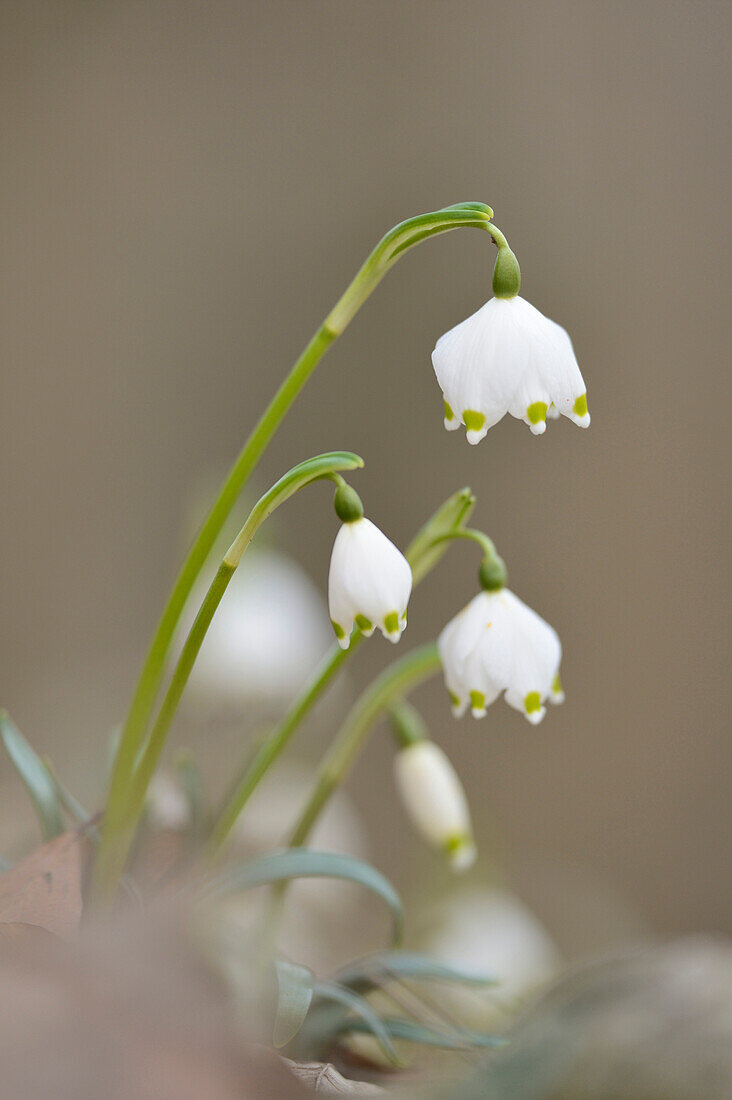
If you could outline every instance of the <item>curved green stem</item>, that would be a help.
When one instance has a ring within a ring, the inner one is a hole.
[[[237,820],[257,785],[287,745],[300,723],[310,711],[346,660],[363,639],[363,635],[354,631],[348,650],[343,650],[335,643],[297,700],[269,737],[261,744],[235,784],[215,820],[207,847],[209,858],[217,858]],[[407,549],[406,555],[411,567],[415,586],[439,560],[446,548],[445,533],[459,530],[471,514],[476,500],[469,488],[463,488],[449,497],[425,524]]]
[[[338,470],[353,470],[363,466],[362,458],[349,452],[330,452],[310,459],[294,467],[263,495],[251,511],[244,525],[228,550],[208,590],[186,640],[144,749],[134,769],[129,784],[120,797],[113,799],[119,793],[114,787],[105,814],[100,844],[94,866],[93,893],[97,898],[112,897],[124,867],[144,803],[146,792],[179,703],[212,618],[245,551],[260,526],[273,511],[302,488],[314,481],[330,477]]]
[[[436,643],[430,643],[411,652],[387,668],[360,696],[324,757],[312,792],[288,841],[288,847],[299,847],[303,845],[330,796],[346,776],[372,725],[392,703],[415,688],[440,668],[440,660]]]
[[[492,210],[484,204],[468,202],[416,217],[399,224],[383,237],[321,326],[317,330],[266,408],[227,475],[211,510],[201,528],[175,581],[149,647],[122,731],[111,777],[104,826],[113,832],[118,826],[119,807],[123,807],[140,748],[143,742],[163,676],[167,657],[175,631],[190,593],[241,491],[282,421],[322,357],[400,255],[430,235],[463,227],[491,229]]]

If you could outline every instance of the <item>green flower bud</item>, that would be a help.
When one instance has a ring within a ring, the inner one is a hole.
[[[502,559],[496,554],[483,558],[479,571],[479,579],[482,589],[487,592],[495,592],[505,587],[507,577],[507,573],[505,565]]]
[[[519,263],[515,255],[508,245],[499,246],[493,274],[493,292],[495,297],[507,299],[516,297],[519,293],[521,285],[521,276]]]
[[[337,515],[340,520],[345,523],[351,523],[363,518],[364,514],[363,506],[360,498],[356,492],[348,485],[344,483],[338,487],[335,494],[334,501],[334,507]]]

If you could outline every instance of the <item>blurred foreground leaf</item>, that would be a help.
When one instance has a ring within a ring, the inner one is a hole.
[[[49,841],[0,876],[0,923],[23,923],[40,927],[61,937],[72,936],[78,928],[82,914],[82,878],[89,852],[89,842],[83,834],[68,832]]]
[[[275,963],[278,986],[278,998],[273,1033],[273,1042],[275,1047],[283,1047],[297,1035],[305,1020],[312,1000],[315,982],[313,973],[309,968],[283,960],[279,960]]]

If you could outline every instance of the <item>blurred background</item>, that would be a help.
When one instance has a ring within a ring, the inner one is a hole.
[[[643,3],[243,2],[21,2],[0,8],[2,291],[0,701],[82,797],[99,806],[109,731],[122,718],[147,642],[194,522],[278,382],[378,237],[402,218],[460,200],[485,200],[521,260],[524,296],[570,330],[588,388],[592,428],[552,422],[540,440],[509,416],[475,449],[442,428],[442,403],[429,360],[436,338],[489,297],[494,250],[485,234],[459,232],[427,244],[400,261],[322,364],[257,472],[259,490],[309,454],[342,446],[363,454],[367,468],[354,479],[370,516],[402,547],[442,498],[466,483],[479,495],[474,523],[490,532],[508,563],[512,588],[559,629],[567,703],[534,729],[502,703],[481,723],[452,721],[441,683],[429,684],[416,699],[466,782],[485,869],[497,866],[567,954],[582,953],[647,931],[732,930],[727,562],[728,330],[728,6],[708,1]],[[369,857],[417,901],[432,870],[393,796],[390,741],[380,733],[359,763],[349,789],[368,830]],[[327,490],[315,487],[280,512],[268,535],[323,591],[336,524]],[[412,601],[405,646],[429,639],[475,591],[477,557],[457,545]],[[172,741],[196,750],[216,794],[255,732],[254,708],[219,736],[210,712],[202,706],[181,716]],[[349,679],[310,722],[297,751],[314,762],[350,699],[394,654],[376,637],[351,664]],[[0,845],[11,849],[34,819],[6,759],[0,760]]]

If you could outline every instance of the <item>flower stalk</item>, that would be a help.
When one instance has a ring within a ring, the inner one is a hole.
[[[412,651],[389,666],[360,696],[324,757],[312,792],[288,841],[288,846],[298,847],[303,845],[333,791],[342,783],[371,728],[380,716],[398,699],[410,692],[440,669],[441,665],[436,643],[431,643]]]
[[[363,635],[357,631],[353,634],[349,650],[344,650],[337,644],[333,645],[305,689],[272,733],[259,747],[242,772],[216,818],[208,841],[207,850],[209,858],[214,859],[218,857],[235,824],[257,785],[285,749],[300,724],[310,712],[346,660],[363,641]],[[416,585],[436,565],[447,548],[446,533],[460,530],[473,511],[476,499],[469,488],[463,488],[450,496],[423,526],[407,549],[406,554]]]
[[[226,553],[208,590],[185,642],[146,744],[132,765],[129,783],[122,792],[113,786],[105,813],[100,844],[94,866],[93,895],[99,899],[113,896],[128,855],[139,819],[144,807],[145,796],[179,703],[213,616],[243,555],[259,528],[272,512],[298,491],[314,481],[332,477],[340,470],[351,470],[363,467],[362,458],[349,452],[330,452],[302,462],[286,473],[259,500]]]
[[[491,208],[481,203],[467,201],[404,221],[388,232],[376,246],[349,286],[313,336],[267,406],[228,473],[173,585],[149,647],[122,730],[111,776],[107,804],[108,829],[114,831],[119,823],[119,808],[124,804],[140,749],[145,739],[175,633],[189,596],[239,495],[281,423],[323,356],[400,255],[431,236],[461,228],[495,229],[490,224],[493,214]]]

